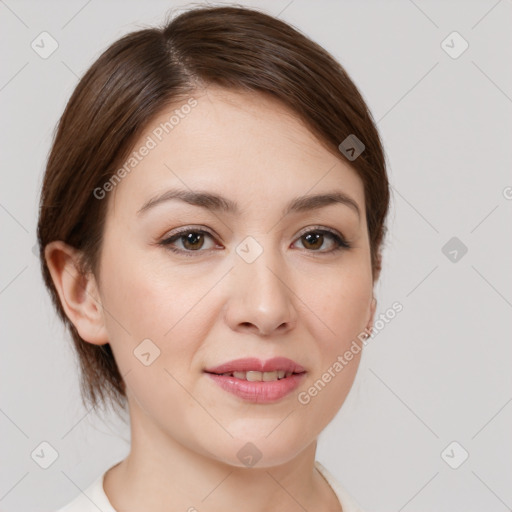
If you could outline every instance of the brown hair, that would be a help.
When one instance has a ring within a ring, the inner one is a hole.
[[[380,272],[380,249],[385,232],[385,221],[389,204],[389,190],[384,153],[374,121],[360,93],[341,65],[321,47],[286,23],[256,10],[238,7],[214,7],[206,6],[184,12],[160,28],[145,29],[130,33],[114,43],[96,60],[77,85],[61,117],[48,160],[42,188],[37,232],[43,277],[59,316],[70,330],[80,363],[82,396],[95,406],[107,399],[122,406],[126,404],[125,388],[109,344],[99,346],[84,341],[64,312],[44,257],[44,246],[55,240],[61,240],[82,252],[82,271],[97,274],[107,202],[98,200],[92,192],[108,181],[122,164],[141,133],[155,116],[167,107],[208,84],[271,95],[298,115],[323,144],[345,158],[337,146],[351,134],[364,143],[365,149],[357,159],[348,162],[361,178],[364,188],[373,277],[377,279]]]

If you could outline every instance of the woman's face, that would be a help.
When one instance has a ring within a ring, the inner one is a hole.
[[[186,100],[160,114],[133,147],[141,158],[103,200],[109,200],[100,265],[99,287],[106,331],[121,373],[125,378],[134,436],[141,432],[173,440],[200,454],[236,466],[246,466],[245,453],[260,458],[259,467],[285,463],[311,444],[338,411],[352,386],[361,353],[353,349],[350,362],[344,356],[373,317],[371,262],[362,181],[346,163],[323,147],[305,126],[276,101],[257,94],[241,93],[210,87],[187,104]],[[205,371],[244,357],[259,360],[215,371],[249,371],[245,375],[213,377]],[[189,194],[214,194],[224,201],[202,199],[202,205],[162,196],[171,190]],[[283,361],[267,367],[260,364],[277,357],[295,361],[297,374],[277,380]],[[346,202],[304,200],[311,195],[339,194],[349,198]],[[350,244],[350,249],[339,245],[337,235]]]

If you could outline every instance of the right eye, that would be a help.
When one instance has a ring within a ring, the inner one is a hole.
[[[195,252],[206,252],[201,250],[205,243],[205,237],[213,238],[213,234],[201,229],[184,228],[174,233],[158,243],[173,252],[187,256],[193,256]],[[183,248],[177,248],[172,245],[179,241]]]

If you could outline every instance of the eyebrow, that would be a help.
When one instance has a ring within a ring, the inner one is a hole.
[[[178,200],[196,206],[204,208],[208,210],[228,213],[236,215],[240,213],[240,209],[237,203],[216,193],[176,189],[172,189],[150,199],[138,210],[137,215],[141,214],[161,203],[173,200]],[[353,210],[360,219],[361,213],[357,202],[349,196],[339,190],[334,192],[312,195],[300,196],[291,200],[282,212],[282,217],[289,214],[319,209],[334,204],[342,204],[347,206]]]

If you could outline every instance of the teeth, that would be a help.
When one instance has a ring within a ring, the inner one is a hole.
[[[228,373],[222,374],[228,376],[233,375],[236,379],[246,380],[251,382],[262,381],[266,382],[279,380],[291,376],[293,372],[286,372],[283,370],[277,370],[279,371],[265,372],[253,371]]]
[[[263,373],[258,371],[250,371],[246,372],[246,380],[249,381],[253,382],[258,381],[262,381],[263,379]]]

